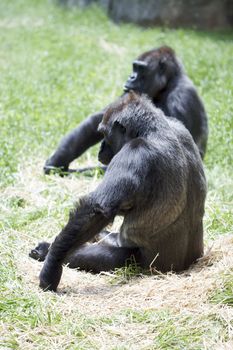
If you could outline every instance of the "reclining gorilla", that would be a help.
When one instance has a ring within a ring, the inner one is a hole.
[[[207,118],[204,107],[191,80],[188,78],[174,52],[171,48],[165,46],[144,53],[139,56],[137,60],[133,62],[133,72],[125,84],[125,91],[133,90],[136,92],[146,94],[152,100],[156,107],[159,107],[168,116],[176,118],[182,122],[190,132],[199,149],[200,153],[203,159],[205,153],[208,135],[208,131]],[[61,168],[67,172],[70,163],[79,156],[86,150],[101,140],[103,136],[98,130],[98,126],[102,119],[105,111],[108,107],[103,110],[89,117],[63,139],[55,152],[46,162],[44,170],[47,174],[55,167]]]
[[[30,252],[30,257],[43,260],[47,254],[43,268],[40,274],[40,287],[46,290],[56,290],[62,274],[62,264],[68,264],[72,268],[78,267],[87,271],[98,272],[124,266],[126,260],[133,254],[137,263],[147,269],[153,261],[153,267],[163,272],[171,270],[180,271],[186,268],[203,254],[203,223],[204,205],[206,193],[206,182],[201,159],[197,148],[189,132],[180,122],[172,118],[166,118],[160,109],[156,109],[146,97],[130,92],[108,108],[98,129],[104,136],[99,154],[100,160],[105,164],[109,164],[103,180],[96,190],[85,197],[81,198],[76,208],[70,215],[69,221],[48,250],[49,244],[44,242]],[[119,233],[111,235],[97,244],[85,244],[108,225],[116,215],[124,215],[124,220]]]

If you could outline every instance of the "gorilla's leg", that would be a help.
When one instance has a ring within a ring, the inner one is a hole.
[[[113,246],[117,247],[119,246],[118,241],[119,232],[110,232],[106,230],[101,232],[94,237],[93,242],[97,242],[97,244],[99,244],[107,246]],[[30,251],[29,256],[33,259],[40,261],[44,261],[46,257],[50,247],[51,243],[45,242],[44,241],[39,243],[38,244],[35,248]],[[73,255],[76,255],[76,252],[74,252]],[[72,259],[72,256],[69,258]]]
[[[94,273],[98,273],[102,271],[108,271],[113,270],[117,268],[125,266],[127,259],[134,255],[136,261],[140,262],[139,255],[139,248],[134,248],[110,246],[99,244],[90,244],[82,247],[78,249],[67,257],[64,262],[67,263],[70,268],[80,268],[81,270],[90,271]]]
[[[117,238],[118,233],[114,233],[111,239],[105,241],[104,237],[111,236],[108,231],[104,231],[99,234],[100,237],[101,235],[103,240],[99,245],[98,243],[90,244],[86,244],[81,247],[73,252],[67,255],[64,261],[65,266],[67,264],[69,268],[79,268],[80,270],[84,270],[88,272],[99,273],[102,271],[108,271],[125,266],[129,258],[133,255],[138,263],[140,263],[139,253],[139,249],[135,248],[117,247],[115,238]],[[44,242],[40,242],[29,254],[30,257],[36,260],[40,261],[44,261],[51,243]]]

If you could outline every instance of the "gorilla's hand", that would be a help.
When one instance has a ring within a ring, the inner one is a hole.
[[[53,267],[49,266],[49,263],[46,263],[46,261],[41,271],[39,278],[40,282],[39,284],[40,288],[44,290],[45,291],[53,291],[55,292],[60,281],[62,273],[62,266],[57,264],[58,265],[54,265],[53,263]]]
[[[44,174],[48,175],[52,173],[64,173],[68,171],[69,164],[65,164],[65,163],[66,162],[57,160],[52,156],[53,157],[48,158],[43,168]]]

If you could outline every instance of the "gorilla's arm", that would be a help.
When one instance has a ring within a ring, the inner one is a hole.
[[[78,126],[62,139],[62,140],[54,154],[47,160],[45,164],[44,169],[45,174],[49,174],[52,168],[55,167],[60,168],[65,171],[68,169],[69,165],[72,161],[78,157],[83,153],[90,147],[94,145],[100,141],[103,137],[97,130],[98,126],[102,119],[103,115],[103,110],[101,112],[91,115]]]
[[[173,117],[181,121],[189,131],[198,147],[202,158],[203,158],[206,151],[206,148],[208,136],[208,124],[207,117],[204,106],[201,100],[198,95],[196,90],[193,84],[188,77],[183,77],[178,80],[177,86],[172,90],[167,95],[166,107],[160,106],[163,111],[169,116]]]
[[[71,214],[67,224],[52,244],[47,256],[42,270],[40,274],[40,287],[46,290],[53,290],[55,291],[60,280],[62,272],[62,265],[67,255],[90,239],[102,229],[110,222],[110,218],[106,218],[101,212],[96,209],[91,195],[82,199],[75,210]]]
[[[62,264],[66,261],[66,257],[93,237],[109,224],[118,213],[127,211],[133,206],[135,194],[139,191],[142,173],[132,165],[127,153],[123,148],[112,160],[102,182],[95,191],[82,198],[76,208],[70,215],[68,223],[57,237],[50,248],[40,275],[40,287],[45,290],[51,290],[55,291],[59,283],[62,273]],[[127,248],[113,248],[105,247],[99,252],[105,260],[105,265],[122,265],[122,261],[126,258],[131,255],[131,250]],[[96,258],[96,250],[92,255]]]

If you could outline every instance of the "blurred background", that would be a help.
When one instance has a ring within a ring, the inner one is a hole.
[[[79,6],[84,7],[94,3],[96,3],[103,7],[110,18],[111,18],[116,22],[130,22],[139,24],[143,26],[156,26],[183,27],[206,29],[221,29],[232,28],[233,24],[233,0],[59,0],[60,3],[69,6]]]

